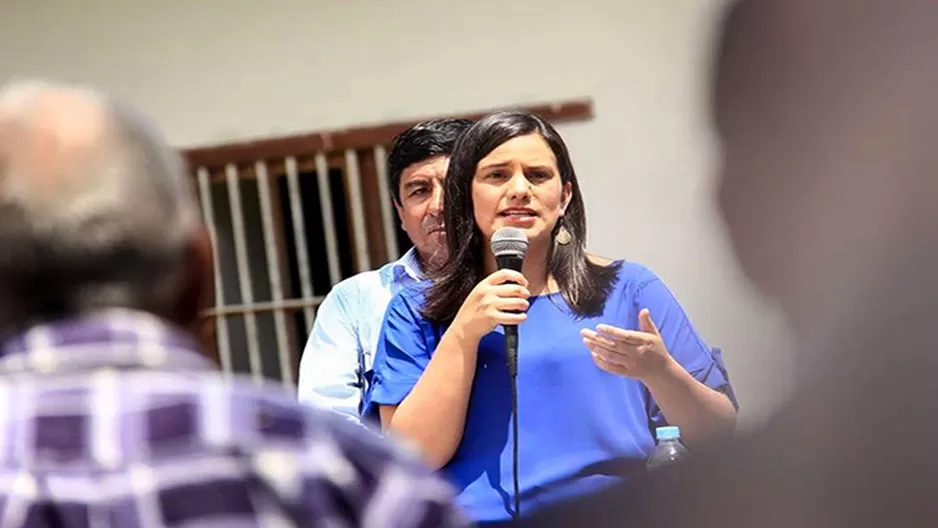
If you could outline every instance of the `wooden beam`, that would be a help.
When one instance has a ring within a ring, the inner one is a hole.
[[[290,156],[299,156],[323,152],[343,151],[347,149],[360,149],[389,144],[397,134],[424,119],[378,125],[308,133],[298,135],[263,139],[220,145],[183,149],[182,152],[193,170],[198,167],[219,167],[231,163],[253,163],[258,160],[275,160]],[[563,102],[542,104],[530,106],[508,106],[503,108],[518,108],[538,115],[553,123],[586,120],[593,118],[593,105],[590,98]],[[477,120],[495,110],[455,116]]]

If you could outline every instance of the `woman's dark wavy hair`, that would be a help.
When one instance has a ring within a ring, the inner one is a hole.
[[[552,236],[556,235],[562,224],[572,236],[572,241],[565,245],[554,244],[549,258],[548,271],[557,283],[566,302],[578,316],[590,316],[602,313],[608,294],[616,281],[619,265],[602,265],[591,262],[586,255],[586,214],[576,175],[566,145],[555,129],[540,117],[529,113],[514,111],[505,111],[491,114],[477,122],[463,134],[457,142],[450,160],[444,186],[444,214],[450,261],[433,275],[433,284],[429,287],[422,313],[427,319],[442,323],[451,322],[473,288],[484,278],[482,236],[476,224],[471,190],[478,163],[496,148],[511,139],[535,133],[543,137],[555,155],[561,182],[571,184],[572,196],[564,217],[556,224]]]

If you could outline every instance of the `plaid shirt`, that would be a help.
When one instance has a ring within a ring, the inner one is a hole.
[[[116,310],[79,320],[39,326],[0,346],[0,527],[116,527],[122,528],[175,526],[224,527],[351,526],[398,527],[465,526],[466,521],[453,505],[451,488],[428,470],[387,446],[385,439],[325,412],[308,408],[283,391],[223,377],[198,353],[191,338],[148,315]]]

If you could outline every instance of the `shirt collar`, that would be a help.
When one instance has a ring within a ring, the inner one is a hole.
[[[419,255],[415,247],[412,247],[402,256],[391,264],[392,277],[396,281],[400,280],[405,277],[407,277],[415,281],[421,281],[425,279]]]

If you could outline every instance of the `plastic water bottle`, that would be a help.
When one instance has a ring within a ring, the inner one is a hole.
[[[676,426],[668,426],[656,428],[657,445],[647,462],[647,469],[652,470],[676,462],[688,454],[687,450],[680,441],[680,429]]]

